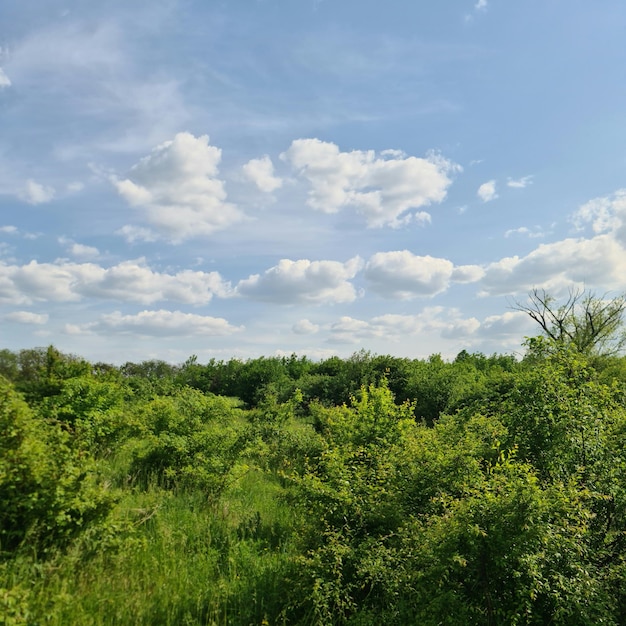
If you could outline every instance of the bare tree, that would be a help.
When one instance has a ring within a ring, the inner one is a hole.
[[[584,290],[570,290],[567,299],[559,305],[555,297],[546,292],[535,288],[529,294],[529,303],[515,302],[513,308],[528,314],[541,328],[545,336],[560,344],[571,345],[583,353],[601,355],[617,354],[626,345],[626,336],[623,326],[623,317],[626,310],[626,296],[622,295],[612,298],[598,297],[592,292]]]

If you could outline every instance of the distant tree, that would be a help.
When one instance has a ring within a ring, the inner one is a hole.
[[[621,295],[613,298],[599,297],[592,292],[581,290],[571,290],[565,302],[559,303],[556,298],[544,290],[534,289],[530,292],[528,303],[516,302],[513,308],[529,315],[540,327],[544,335],[556,344],[571,346],[584,354],[605,356],[619,353],[626,344],[626,334],[623,327],[623,318],[626,307],[626,295]]]

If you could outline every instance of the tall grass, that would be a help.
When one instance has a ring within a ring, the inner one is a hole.
[[[86,536],[81,544],[43,566],[25,555],[13,561],[2,573],[7,597],[22,607],[8,623],[48,624],[52,626],[85,625],[129,625],[144,626],[284,624],[285,582],[290,570],[290,540],[293,521],[290,511],[280,501],[282,488],[266,475],[251,470],[217,504],[210,504],[202,492],[164,491],[153,485],[146,490],[127,493],[117,510],[117,523],[127,526],[120,539],[119,529],[108,544],[102,537]],[[89,541],[96,542],[99,549],[89,552]]]

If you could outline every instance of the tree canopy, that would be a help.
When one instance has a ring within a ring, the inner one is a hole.
[[[558,345],[570,345],[583,354],[596,355],[611,355],[619,353],[626,343],[626,335],[623,328],[623,318],[626,307],[626,295],[621,295],[609,298],[584,290],[570,290],[567,298],[562,303],[544,289],[533,289],[530,293],[527,303],[516,302],[513,308],[528,314],[540,327],[544,335]]]

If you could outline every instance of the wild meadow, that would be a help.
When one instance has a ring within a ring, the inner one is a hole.
[[[317,362],[299,356],[199,363],[194,356],[178,367],[157,360],[113,366],[62,353],[53,347],[0,352],[0,619],[1,625],[309,625],[498,624],[618,625],[626,623],[626,358],[583,348],[556,336],[527,339],[523,358],[462,352],[449,362],[436,355],[424,360],[358,353]]]

